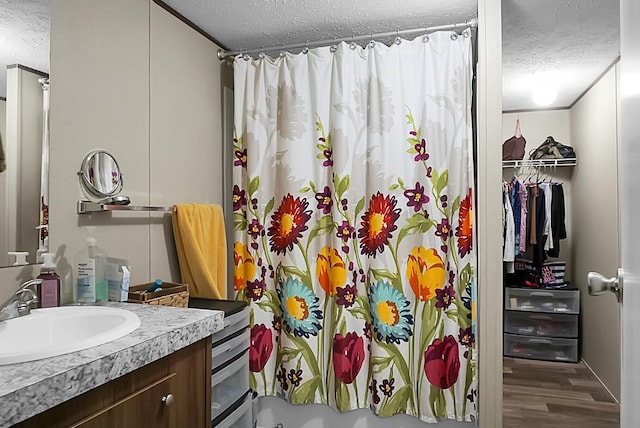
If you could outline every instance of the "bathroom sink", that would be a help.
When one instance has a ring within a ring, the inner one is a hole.
[[[30,314],[21,317],[0,321],[0,365],[31,361],[77,351],[103,344],[119,338],[130,333],[140,326],[140,320],[137,315],[124,309],[98,306],[68,306],[32,310]]]

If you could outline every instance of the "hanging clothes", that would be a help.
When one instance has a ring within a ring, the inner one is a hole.
[[[555,258],[559,257],[560,251],[560,239],[567,239],[567,235],[565,223],[565,208],[563,187],[561,183],[556,183],[552,188],[552,193],[551,216],[552,216],[551,225],[553,236],[553,247],[548,251],[548,255]]]

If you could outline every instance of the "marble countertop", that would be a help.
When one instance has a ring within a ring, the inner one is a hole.
[[[222,311],[180,308],[124,303],[109,303],[105,305],[127,309],[140,317],[141,326],[130,334],[105,344],[84,350],[40,360],[0,366],[0,428],[8,427],[152,362],[164,357],[204,338],[223,328],[224,315]]]

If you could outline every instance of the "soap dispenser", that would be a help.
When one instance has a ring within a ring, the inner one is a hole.
[[[56,271],[56,265],[54,262],[55,253],[43,253],[44,264],[41,267],[40,273],[37,278],[42,279],[42,283],[38,286],[38,307],[41,308],[55,307],[60,306],[60,278]]]

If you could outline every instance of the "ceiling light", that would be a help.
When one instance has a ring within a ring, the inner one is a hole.
[[[537,105],[542,107],[551,105],[555,101],[557,97],[557,88],[553,85],[546,83],[534,86],[532,93],[533,100]]]

